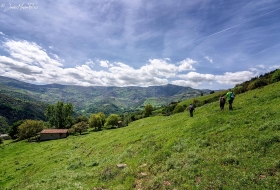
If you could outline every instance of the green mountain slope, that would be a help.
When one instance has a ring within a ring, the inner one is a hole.
[[[66,139],[36,143],[19,142],[1,145],[0,170],[0,186],[4,189],[62,189],[278,189],[280,185],[280,153],[279,149],[280,143],[280,82],[237,95],[233,105],[234,111],[226,110],[220,112],[218,101],[197,108],[192,119],[187,112],[172,115],[167,117],[161,116],[150,117],[130,123],[128,127],[97,132],[90,132],[84,135],[70,136]],[[116,164],[126,164],[126,167],[118,168]]]
[[[19,120],[26,119],[32,119],[45,120],[45,118],[44,113],[47,106],[48,105],[41,102],[26,100],[19,99],[3,94],[2,95],[0,90],[0,133],[7,133],[10,125],[15,122]],[[24,99],[22,95],[20,97]]]
[[[155,106],[167,105],[169,103],[173,101],[178,101],[186,99],[190,97],[200,96],[201,93],[205,94],[209,94],[210,90],[199,90],[186,87],[171,85],[147,87],[103,87],[99,86],[91,87],[74,86],[53,84],[47,85],[38,85],[30,84],[5,77],[0,77],[0,93],[13,96],[32,99],[53,104],[58,101],[71,102],[74,106],[76,112],[82,114],[89,114],[101,111],[108,115],[114,113],[123,113],[127,111],[133,111],[143,109],[147,101],[151,103]]]

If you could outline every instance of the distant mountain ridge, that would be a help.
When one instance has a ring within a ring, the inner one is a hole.
[[[50,104],[54,104],[58,101],[70,102],[74,105],[76,113],[85,114],[95,113],[101,111],[106,114],[117,113],[123,113],[129,111],[134,111],[141,110],[148,103],[158,107],[169,104],[170,102],[183,100],[192,97],[194,97],[209,93],[212,90],[200,90],[189,87],[185,87],[168,84],[163,86],[138,87],[134,86],[128,87],[118,87],[110,86],[106,87],[102,86],[94,86],[86,87],[82,86],[66,85],[55,84],[39,85],[32,84],[9,78],[0,76],[0,94],[4,94],[22,100],[34,102],[42,102]]]

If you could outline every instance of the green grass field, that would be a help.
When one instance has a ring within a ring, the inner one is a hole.
[[[226,103],[224,112],[220,110],[218,101],[197,108],[193,118],[189,118],[189,113],[185,112],[168,116],[158,116],[146,118],[130,123],[128,127],[97,132],[90,132],[84,135],[70,136],[66,139],[34,143],[29,143],[25,141],[4,144],[0,146],[0,189],[84,189],[114,189],[118,190],[135,189],[235,189],[279,189],[280,183],[280,82],[259,89],[253,90],[246,93],[237,95],[233,105],[234,111],[229,111]],[[125,168],[118,168],[116,164],[126,164]],[[190,100],[181,103],[188,104]]]

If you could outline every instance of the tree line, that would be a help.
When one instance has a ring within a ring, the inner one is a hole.
[[[13,124],[10,129],[9,134],[13,139],[23,140],[24,139],[29,139],[27,140],[35,139],[42,130],[46,128],[69,129],[69,133],[72,134],[78,133],[81,134],[91,128],[95,131],[99,131],[105,128],[108,129],[116,128],[126,126],[131,122],[140,119],[140,117],[136,119],[135,115],[128,114],[120,115],[115,114],[111,114],[107,117],[103,112],[100,112],[92,114],[88,117],[84,115],[73,117],[73,113],[74,108],[72,103],[66,103],[59,101],[57,103],[52,105],[48,105],[45,111],[45,116],[48,121],[26,119],[28,120],[20,120],[14,123]],[[150,116],[152,113],[153,109],[152,105],[149,104],[145,106],[142,114],[142,118]]]

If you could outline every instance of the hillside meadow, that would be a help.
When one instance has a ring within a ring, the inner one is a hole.
[[[120,190],[125,189],[220,189],[279,189],[280,182],[280,82],[237,95],[233,104],[234,111],[229,111],[226,103],[224,112],[220,110],[218,101],[196,108],[192,119],[187,111],[169,116],[156,116],[143,119],[130,123],[128,127],[97,132],[90,131],[82,135],[70,136],[66,139],[36,143],[29,143],[25,141],[5,143],[0,147],[0,189],[97,189],[113,189]],[[126,164],[120,169],[117,164]],[[181,103],[187,105],[191,99]]]

